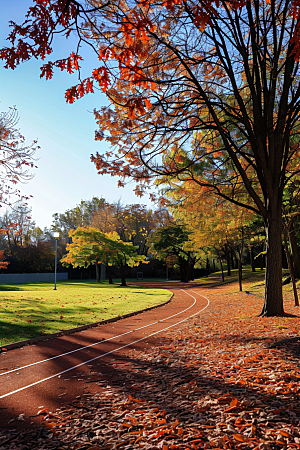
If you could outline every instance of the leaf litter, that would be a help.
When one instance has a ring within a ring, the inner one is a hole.
[[[232,449],[275,450],[300,448],[300,379],[299,368],[300,346],[300,325],[298,317],[273,318],[257,318],[262,307],[261,299],[242,293],[236,293],[229,285],[217,289],[201,290],[211,301],[209,308],[199,315],[151,342],[154,347],[144,350],[131,350],[119,358],[117,353],[111,361],[107,377],[99,366],[92,366],[89,374],[82,373],[82,378],[86,379],[85,393],[71,403],[51,412],[44,408],[42,425],[38,428],[25,429],[20,432],[4,430],[0,431],[0,450],[68,450],[154,449],[165,450]],[[297,314],[291,303],[284,306],[287,312]],[[87,392],[92,384],[94,393]]]

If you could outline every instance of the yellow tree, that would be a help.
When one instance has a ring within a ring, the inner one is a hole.
[[[136,249],[131,243],[124,243],[116,232],[110,233],[103,233],[97,229],[92,227],[79,227],[75,230],[71,230],[69,234],[72,239],[72,243],[67,245],[67,254],[60,260],[65,266],[71,265],[74,267],[87,267],[92,264],[97,264],[101,263],[107,266],[115,266],[120,269],[121,279],[121,285],[126,287],[125,272],[126,265],[130,267],[138,266],[141,262],[145,262],[145,256],[137,254]]]

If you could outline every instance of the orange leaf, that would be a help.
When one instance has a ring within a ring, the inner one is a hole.
[[[283,430],[280,430],[279,432],[282,436],[286,437],[290,437],[290,434],[287,432]]]
[[[45,424],[47,428],[51,428],[57,425],[56,424],[55,422],[46,422],[46,424]]]
[[[236,407],[238,404],[238,400],[239,399],[236,398],[232,399],[232,400],[230,404],[230,407]]]
[[[244,442],[246,441],[243,435],[239,434],[233,434],[233,436],[236,440],[240,442]]]

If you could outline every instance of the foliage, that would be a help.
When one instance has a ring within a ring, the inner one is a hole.
[[[181,281],[186,282],[193,279],[193,269],[196,263],[200,261],[203,257],[203,253],[192,240],[185,226],[178,223],[174,223],[158,229],[152,237],[152,248],[160,259],[164,259],[171,264],[177,263],[180,267]]]
[[[0,168],[0,204],[11,205],[12,200],[11,197],[15,196],[24,201],[28,200],[28,197],[22,196],[15,186],[19,182],[26,182],[32,178],[32,175],[29,170],[37,167],[34,164],[34,154],[38,148],[36,140],[29,146],[25,146],[24,138],[16,127],[18,122],[18,116],[16,108],[10,108],[8,112],[0,112],[0,151],[1,155]]]
[[[6,211],[4,215],[0,218],[1,240],[1,245],[4,250],[5,256],[9,263],[9,273],[21,273],[44,272],[53,271],[54,267],[54,242],[53,237],[46,232],[35,226],[35,222],[31,218],[31,210],[25,203],[18,202],[13,209]]]
[[[5,259],[4,252],[4,250],[1,250],[0,253],[0,269],[6,269],[9,263],[10,262],[4,261],[2,260]]]
[[[71,265],[74,267],[87,267],[91,264],[97,264],[101,263],[106,265],[119,267],[121,271],[122,285],[126,285],[124,273],[124,269],[127,264],[130,267],[138,266],[140,263],[145,261],[145,255],[137,255],[136,248],[130,243],[124,243],[116,232],[110,233],[101,233],[98,229],[90,227],[79,227],[75,230],[71,230],[69,234],[72,239],[72,243],[67,245],[67,249],[68,253],[62,258],[61,262],[65,265]]]
[[[129,176],[137,181],[136,194],[141,195],[146,184],[158,175],[193,182],[206,189],[211,193],[262,215],[266,230],[267,263],[265,304],[262,315],[284,315],[282,291],[279,281],[281,270],[281,221],[283,192],[287,182],[299,176],[299,127],[298,114],[300,102],[299,74],[299,25],[300,9],[297,0],[274,1],[236,0],[208,0],[199,4],[192,1],[169,0],[159,5],[151,0],[100,3],[88,0],[84,6],[75,0],[65,1],[40,0],[29,10],[26,22],[21,26],[13,24],[9,39],[12,47],[1,49],[1,56],[11,68],[33,57],[44,58],[52,52],[52,39],[55,33],[61,32],[68,36],[76,30],[80,44],[85,41],[94,49],[100,62],[90,75],[66,91],[66,98],[70,103],[99,87],[105,92],[111,104],[94,112],[98,126],[97,139],[105,139],[116,149],[91,156],[100,175],[107,173],[119,176],[121,186]],[[41,75],[51,79],[55,67],[72,72],[79,69],[80,56],[76,50],[68,58],[43,64]]]
[[[105,204],[104,198],[93,197],[91,200],[83,200],[77,205],[74,208],[67,210],[63,213],[57,213],[53,214],[53,222],[51,226],[51,230],[60,233],[60,238],[68,242],[69,240],[69,231],[78,227],[91,226],[94,216],[100,212],[103,208]]]

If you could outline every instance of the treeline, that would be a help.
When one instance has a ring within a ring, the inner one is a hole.
[[[132,276],[138,270],[143,271],[149,276],[177,278],[184,282],[193,280],[197,268],[196,276],[204,276],[216,271],[221,271],[223,282],[231,273],[231,269],[238,269],[240,288],[242,290],[242,265],[251,264],[253,270],[265,268],[265,229],[261,217],[225,202],[219,202],[202,193],[189,191],[177,201],[178,186],[173,187],[164,193],[165,206],[155,210],[150,209],[140,204],[124,205],[120,202],[110,203],[103,198],[94,197],[90,200],[83,200],[73,208],[53,215],[53,221],[50,227],[43,230],[37,227],[31,216],[31,210],[21,202],[0,218],[0,228],[1,260],[9,266],[2,265],[2,272],[15,273],[47,272],[54,271],[54,251],[55,245],[54,232],[59,232],[58,249],[59,271],[70,271],[70,276],[79,277],[89,269],[89,276],[100,279],[100,263],[106,266],[106,273],[109,279],[120,276],[125,285],[125,274]],[[291,279],[300,277],[300,270],[298,246],[300,223],[297,212],[298,206],[296,200],[292,203],[289,197],[285,215],[286,231],[282,243],[284,249],[283,266],[290,269]],[[149,264],[134,271],[127,268],[138,266],[142,261]],[[75,268],[84,268],[80,272]]]
[[[134,247],[137,254],[147,257],[149,252],[149,238],[157,228],[172,220],[171,216],[166,209],[154,210],[149,209],[144,205],[137,204],[123,205],[120,201],[115,203],[109,203],[103,198],[94,197],[90,200],[83,200],[73,208],[61,213],[55,213],[50,227],[43,230],[38,227],[32,217],[30,208],[21,202],[12,209],[8,210],[0,219],[0,242],[3,261],[9,263],[5,271],[7,273],[19,273],[48,272],[54,270],[54,251],[55,245],[54,232],[59,232],[58,249],[58,261],[67,253],[67,245],[72,243],[71,231],[83,227],[93,227],[103,233],[116,233],[122,242],[131,243]],[[60,263],[59,270],[65,270]]]

